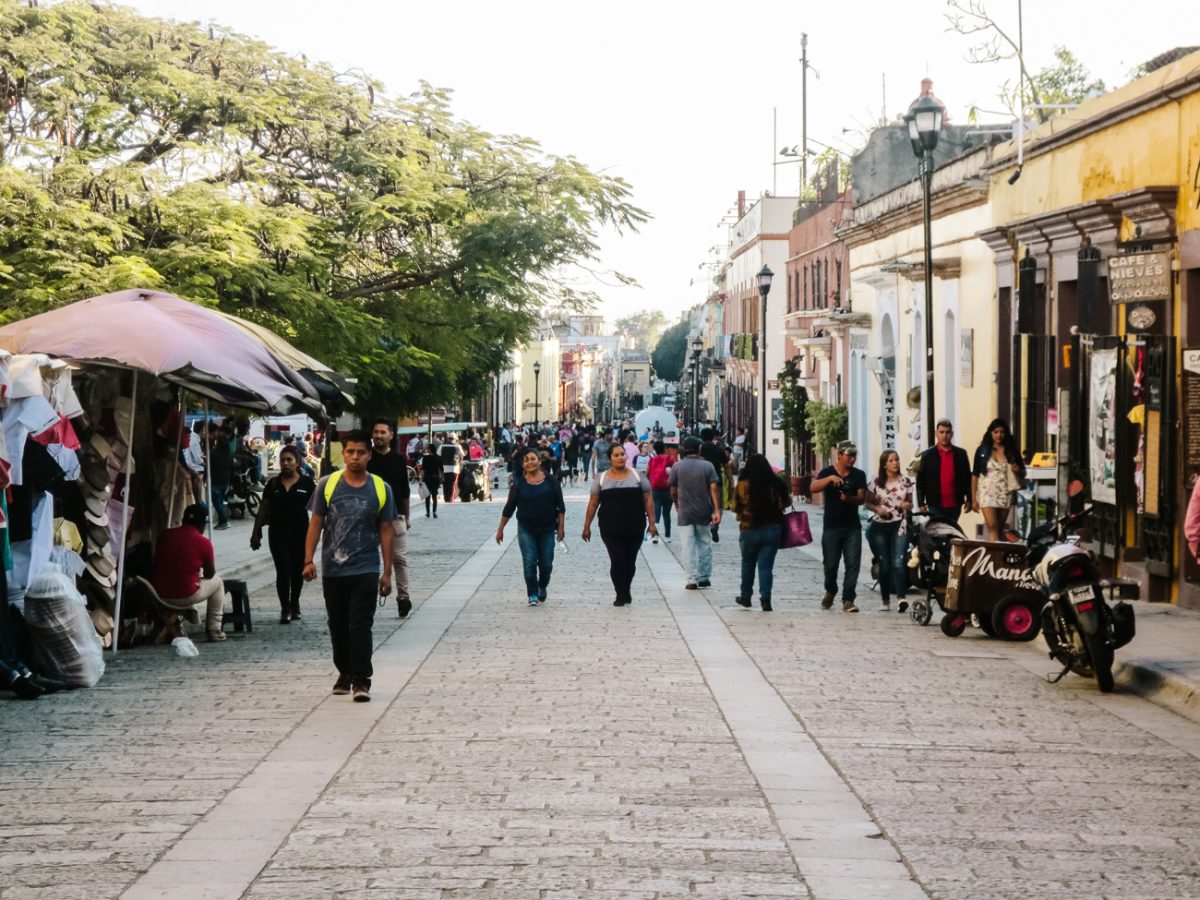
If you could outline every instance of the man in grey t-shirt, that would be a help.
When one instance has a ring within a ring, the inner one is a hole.
[[[677,523],[684,533],[689,553],[689,579],[684,588],[691,590],[710,586],[712,570],[712,541],[710,527],[719,525],[721,517],[717,472],[713,465],[699,456],[701,443],[696,437],[688,437],[682,443],[684,456],[669,469],[669,483],[673,502],[677,515]]]
[[[606,432],[602,430],[598,435],[593,445],[592,449],[595,465],[595,471],[597,475],[605,471],[610,468],[609,452],[611,445]]]
[[[322,585],[328,617],[334,664],[340,673],[332,691],[335,695],[353,693],[354,702],[368,702],[372,676],[373,622],[377,597],[391,594],[395,503],[390,487],[383,480],[366,469],[371,452],[371,438],[363,431],[350,431],[343,439],[344,470],[322,479],[316,487],[310,509],[312,514],[306,538],[304,580],[312,581],[318,576],[313,560],[318,542],[322,543]]]

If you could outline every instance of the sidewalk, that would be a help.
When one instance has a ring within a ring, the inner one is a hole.
[[[1200,613],[1170,605],[1137,601],[1132,604],[1135,610],[1137,633],[1130,645],[1116,651],[1115,676],[1119,690],[1135,693],[1192,721],[1200,722]],[[810,585],[813,564],[821,565],[822,508],[806,503],[800,507],[808,512],[814,543],[796,551],[781,551],[776,562],[776,609],[780,598],[796,597],[801,603],[816,605],[824,589],[819,579]],[[727,510],[722,521],[720,542],[714,546],[714,582],[732,598],[737,590],[740,557],[737,542],[737,521]],[[864,537],[862,563],[857,604],[866,615],[878,609],[878,592],[871,589],[870,552]],[[1040,636],[1027,644],[1007,643],[1005,647],[1031,655],[1030,663],[1049,660],[1046,645]],[[941,613],[936,609],[928,628],[930,641],[947,641],[937,626]],[[686,562],[684,546],[677,536],[670,545],[675,556]],[[914,627],[906,616],[892,614],[898,626]]]

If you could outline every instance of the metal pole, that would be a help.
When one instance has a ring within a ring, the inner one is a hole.
[[[112,650],[114,657],[117,653],[120,635],[124,577],[128,547],[129,504],[136,420],[138,370],[133,370],[131,397],[130,423],[125,462],[125,478],[123,490],[121,536],[119,548],[117,585],[114,603],[114,624]]]
[[[934,166],[932,153],[926,149],[921,158],[923,193],[924,260],[925,317],[926,366],[926,416],[927,432],[925,440],[927,446],[932,446],[934,439],[934,428],[935,418],[934,405],[935,389],[933,357],[934,353],[933,342],[934,331],[933,320],[933,303],[932,299],[933,277],[931,227],[931,198],[933,170]]]
[[[535,428],[540,430],[539,396],[540,376],[540,372],[535,372]]]
[[[800,197],[803,202],[807,182],[807,72],[808,68],[807,47],[807,33],[802,33],[801,40],[802,54],[801,58],[802,68],[802,130],[801,157],[800,161],[801,169]]]
[[[209,438],[210,424],[208,399],[204,400],[205,438],[205,468],[206,498],[209,514],[207,518],[207,525],[208,539],[212,540],[212,514],[213,508],[212,493],[211,448],[209,444]]]
[[[760,380],[762,431],[762,441],[759,452],[765,455],[767,451],[768,423],[767,412],[767,304],[769,291],[760,290],[761,296],[761,320],[760,363]]]
[[[179,421],[174,456],[174,466],[172,470],[172,475],[170,499],[168,509],[167,528],[173,527],[172,523],[176,497],[176,485],[178,480],[175,467],[181,466],[180,457],[182,446],[182,438],[186,428],[184,392],[181,388],[179,395],[178,409]],[[189,485],[192,484],[189,471]]]

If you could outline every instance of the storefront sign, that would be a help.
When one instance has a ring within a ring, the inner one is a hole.
[[[1108,258],[1108,280],[1111,302],[1115,304],[1146,301],[1167,300],[1171,298],[1171,268],[1169,254],[1166,250],[1115,255]]]
[[[1195,472],[1200,472],[1200,349],[1183,349],[1182,405],[1182,421],[1184,429],[1184,459],[1183,472],[1188,476]]]
[[[1094,501],[1109,504],[1116,504],[1116,430],[1118,426],[1116,404],[1116,391],[1118,352],[1114,349],[1096,351],[1091,355],[1088,461],[1091,484],[1091,496]]]

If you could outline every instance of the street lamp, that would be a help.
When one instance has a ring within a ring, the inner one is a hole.
[[[760,382],[760,396],[762,431],[762,442],[758,452],[765,454],[767,450],[768,422],[767,415],[767,309],[769,292],[774,273],[765,263],[763,267],[756,275],[761,301],[761,317],[760,326],[761,332],[759,352]]]
[[[923,188],[924,264],[924,305],[926,357],[925,361],[926,427],[925,443],[933,444],[935,416],[934,409],[933,320],[932,288],[933,284],[931,222],[931,197],[934,166],[934,151],[937,145],[943,122],[945,107],[932,95],[930,79],[922,81],[922,94],[911,106],[905,118],[913,151],[919,161],[919,173]]]
[[[535,414],[535,432],[540,432],[541,423],[540,416],[539,393],[541,365],[539,361],[535,361],[532,366],[535,376],[535,396],[534,400]]]
[[[699,409],[698,394],[699,384],[698,379],[699,367],[699,359],[703,345],[698,335],[691,342],[692,388],[692,425],[694,430],[698,422],[698,413]]]

